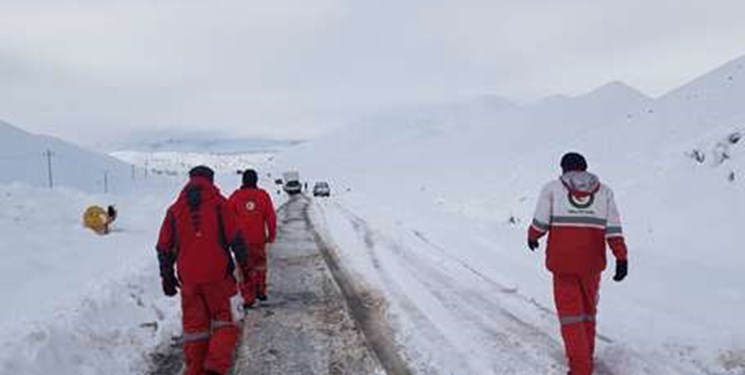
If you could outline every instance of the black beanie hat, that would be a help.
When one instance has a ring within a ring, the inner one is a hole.
[[[258,176],[256,171],[252,169],[247,169],[243,172],[242,179],[242,185],[245,187],[256,187],[257,185],[258,180]]]
[[[189,176],[190,178],[197,177],[202,177],[207,179],[211,182],[214,182],[214,171],[210,168],[206,166],[202,165],[198,165],[200,166],[193,167],[189,172]]]
[[[570,152],[565,154],[562,158],[560,163],[563,174],[571,171],[583,171],[587,170],[587,163],[585,159],[581,154],[574,152]]]

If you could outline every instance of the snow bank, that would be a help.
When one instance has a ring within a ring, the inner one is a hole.
[[[0,373],[45,374],[130,374],[144,371],[150,350],[178,331],[178,300],[162,298],[154,248],[160,216],[169,200],[167,196],[96,196],[65,189],[47,190],[16,184],[0,186],[0,203],[4,208],[0,213],[0,283],[4,300],[0,315]],[[120,214],[110,235],[99,236],[82,227],[81,214],[89,204],[117,204]]]

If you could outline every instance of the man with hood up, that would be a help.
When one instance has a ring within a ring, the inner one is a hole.
[[[226,200],[213,182],[214,172],[206,166],[197,166],[190,170],[188,182],[175,202],[168,209],[162,225],[156,249],[158,254],[163,291],[168,296],[174,296],[178,293],[177,288],[181,288],[181,296],[183,332],[183,347],[186,365],[185,375],[206,375],[225,374],[231,366],[234,349],[240,333],[232,315],[231,298],[237,294],[236,282],[233,275],[234,263],[231,248],[241,268],[247,270],[247,251],[245,243],[236,230],[234,219],[228,210]]]
[[[546,255],[546,266],[553,274],[554,298],[561,327],[561,332],[570,369],[569,375],[591,375],[594,367],[593,361],[596,327],[596,310],[601,273],[606,267],[606,242],[616,259],[614,281],[619,282],[627,276],[627,250],[623,236],[619,212],[615,203],[612,190],[604,184],[600,183],[598,177],[586,171],[587,163],[583,156],[573,151],[564,155],[561,160],[562,175],[559,179],[549,183],[542,190],[531,226],[528,231],[528,246],[532,251],[539,247],[538,239],[549,233]]]
[[[250,307],[258,298],[261,302],[267,299],[267,265],[266,244],[274,242],[276,235],[276,216],[270,195],[264,190],[258,187],[258,175],[254,169],[246,169],[242,176],[242,186],[229,197],[228,205],[236,220],[237,230],[246,241],[249,248],[249,267],[248,272],[244,274],[244,282],[240,288],[246,307]]]

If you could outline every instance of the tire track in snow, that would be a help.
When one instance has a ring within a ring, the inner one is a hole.
[[[523,374],[527,367],[531,367],[531,371],[544,374],[561,372],[564,359],[561,345],[550,335],[523,321],[491,299],[486,298],[481,294],[467,288],[459,287],[456,280],[441,270],[429,264],[426,258],[415,258],[393,241],[371,229],[368,224],[345,208],[338,206],[363,240],[369,255],[384,279],[388,287],[399,287],[394,280],[383,276],[389,272],[379,259],[378,252],[398,258],[396,262],[388,262],[406,265],[405,271],[442,305],[455,322],[461,323],[459,330],[468,332],[468,338],[493,346],[495,351],[509,351],[508,360],[502,358],[485,363],[481,359],[470,357],[471,365],[464,363],[465,373],[478,373],[486,368],[493,373],[504,374]],[[415,310],[437,330],[437,325],[418,309],[412,301],[407,301],[403,308],[408,314]],[[515,294],[515,290],[491,281],[492,288],[498,293],[509,295]],[[551,354],[548,360],[531,352],[536,346]],[[443,334],[446,340],[459,341],[459,338]],[[463,353],[462,358],[468,358],[468,353]],[[497,314],[504,319],[496,319]],[[448,341],[448,346],[454,345]]]
[[[449,353],[460,353],[455,360],[455,367],[464,370],[463,373],[474,373],[467,362],[464,359],[466,353],[462,353],[461,349],[453,344],[438,328],[436,323],[431,320],[424,311],[419,308],[395,279],[374,250],[375,243],[371,236],[367,236],[368,232],[361,231],[361,221],[356,221],[352,220],[351,222],[354,228],[361,236],[366,246],[365,249],[380,277],[386,286],[386,290],[389,294],[388,297],[392,299],[406,311],[407,316],[401,318],[410,320],[417,328],[417,334],[422,335],[427,342],[441,348],[446,348]],[[438,369],[424,363],[420,363],[417,372],[428,374],[437,374],[441,373]]]
[[[322,374],[333,375],[356,374],[384,374],[375,352],[366,338],[343,291],[343,286],[336,278],[325,260],[307,216],[308,200],[302,196],[295,196],[277,212],[280,225],[277,240],[269,252],[271,269],[269,273],[270,280],[269,301],[258,303],[258,308],[249,311],[244,326],[241,343],[237,351],[233,374]]]
[[[515,296],[534,306],[545,314],[553,318],[555,315],[555,311],[541,304],[534,299],[523,295],[517,294],[517,288],[508,288],[485,275],[458,258],[450,254],[443,248],[429,240],[424,234],[414,229],[413,234],[431,248],[437,250],[440,254],[453,261],[493,286],[499,291],[503,293],[515,293]],[[495,305],[493,300],[489,300],[471,290],[467,290],[467,299],[476,303],[483,301],[490,303],[502,313],[524,328],[535,336],[544,336],[548,334],[525,322],[511,312]],[[596,359],[595,368],[595,373],[599,375],[614,375],[614,373],[603,359]],[[559,347],[559,351],[552,353],[552,356],[562,363],[564,360],[564,354],[561,346],[562,344],[551,335],[547,339],[554,342]],[[614,341],[608,337],[598,332],[596,339],[611,345]]]
[[[322,237],[314,227],[312,230],[315,241],[346,301],[351,314],[360,326],[369,347],[375,354],[381,365],[389,375],[408,375],[412,373],[405,359],[400,355],[399,348],[395,341],[393,330],[389,327],[385,318],[385,300],[372,291],[353,281],[354,279],[342,265],[335,251],[323,241]],[[312,226],[307,205],[304,212],[304,218]]]
[[[563,369],[565,361],[563,349],[558,330],[549,332],[524,320],[501,304],[505,297],[531,306],[549,319],[555,319],[555,312],[531,298],[521,294],[514,288],[507,287],[484,274],[431,241],[421,232],[414,230],[410,232],[430,249],[435,250],[438,254],[467,271],[490,287],[493,293],[487,293],[468,287],[468,283],[464,284],[465,288],[458,288],[457,281],[447,273],[442,262],[438,263],[429,253],[416,256],[418,247],[406,248],[389,236],[371,228],[367,222],[343,206],[336,204],[337,208],[351,224],[367,248],[367,252],[381,275],[391,271],[384,268],[396,263],[406,265],[405,270],[415,277],[418,283],[425,286],[430,294],[434,295],[454,315],[478,328],[472,331],[479,335],[479,328],[485,332],[480,334],[498,340],[504,337],[504,331],[514,334],[516,338],[544,348],[542,355],[554,361],[550,366]],[[598,341],[611,345],[606,348],[604,357],[596,358],[595,375],[617,375],[625,373],[632,373],[650,375],[686,373],[675,360],[659,358],[656,354],[646,355],[627,346],[621,345],[604,335],[598,335]],[[499,368],[495,374],[522,374],[525,372],[514,372]],[[509,325],[495,324],[495,314],[505,319]],[[405,312],[416,303],[409,301],[401,306]],[[387,262],[380,261],[387,256],[393,256],[398,259]],[[526,360],[515,348],[504,348],[516,352],[514,355]],[[399,285],[390,285],[391,280],[387,280],[386,286],[401,289]],[[702,366],[698,366],[702,374],[710,374]],[[548,374],[553,372],[544,370],[535,373]],[[482,306],[479,308],[462,308],[465,306]],[[622,369],[627,367],[633,368],[632,372]],[[405,291],[396,294],[405,296]],[[490,315],[487,311],[496,312]],[[621,367],[614,370],[610,367]],[[454,290],[459,293],[447,292]],[[431,321],[431,326],[436,327]]]
[[[555,311],[551,308],[545,306],[532,298],[519,294],[517,288],[507,287],[484,274],[457,257],[450,254],[443,248],[433,242],[421,232],[417,230],[413,230],[412,233],[429,247],[437,251],[443,256],[455,262],[459,265],[494,287],[499,291],[503,293],[514,293],[518,297],[527,303],[531,304],[547,315],[553,317],[555,316]],[[606,336],[599,333],[597,335],[597,339],[606,343],[613,343],[613,340]]]

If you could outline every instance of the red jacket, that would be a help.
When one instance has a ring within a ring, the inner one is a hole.
[[[263,244],[267,242],[274,242],[276,235],[276,217],[274,208],[269,194],[264,189],[243,187],[235,191],[228,200],[228,205],[236,220],[236,225],[244,240],[249,244]]]
[[[528,239],[537,240],[548,232],[549,234],[546,262],[548,269],[556,273],[588,274],[601,272],[606,266],[606,242],[610,247],[615,257],[620,260],[626,260],[627,250],[623,236],[619,212],[616,206],[612,190],[598,181],[597,177],[587,172],[567,172],[559,179],[546,185],[541,192],[532,224],[528,231]]]
[[[235,238],[235,222],[226,205],[226,200],[215,185],[205,178],[195,177],[190,180],[181,192],[178,198],[168,209],[162,225],[156,249],[159,253],[159,259],[171,259],[175,260],[180,280],[183,284],[192,285],[217,281],[231,274],[233,266],[229,246],[230,241]]]

